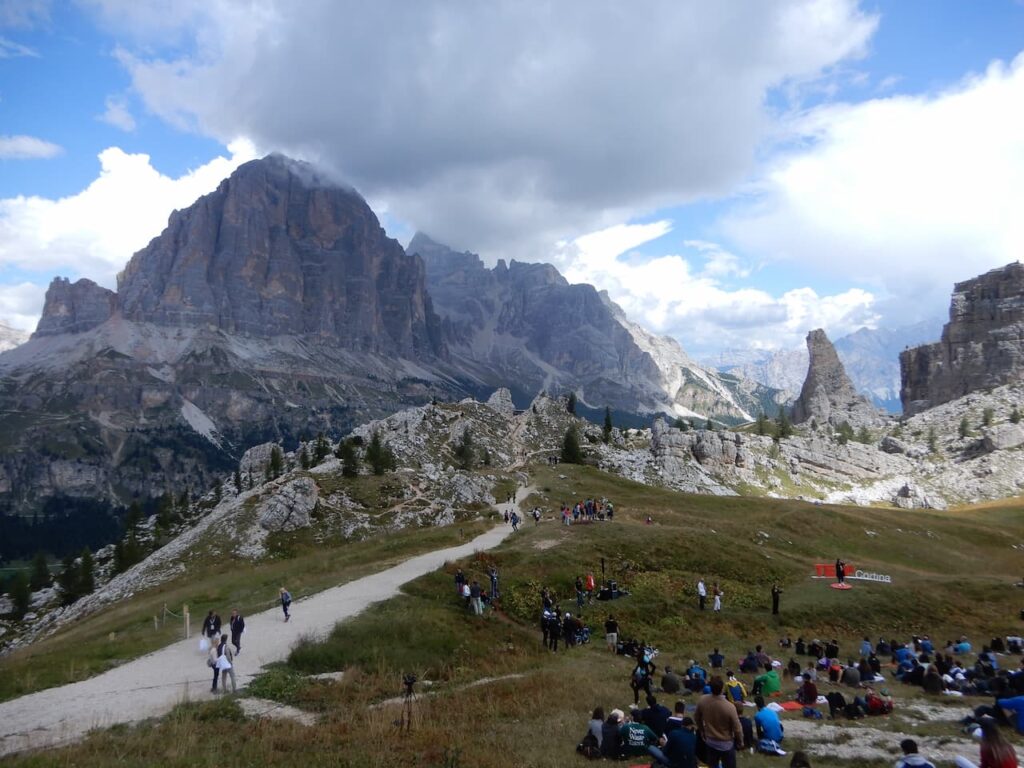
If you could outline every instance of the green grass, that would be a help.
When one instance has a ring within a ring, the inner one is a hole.
[[[374,606],[319,640],[301,640],[286,663],[274,667],[255,682],[250,692],[321,714],[322,724],[309,729],[289,722],[241,722],[230,704],[185,707],[155,723],[97,733],[78,745],[11,760],[17,766],[179,765],[184,766],[426,766],[559,768],[578,762],[574,750],[593,706],[623,707],[633,701],[627,685],[629,661],[603,651],[599,624],[613,610],[626,636],[642,637],[662,649],[657,663],[684,667],[690,658],[703,659],[715,645],[732,661],[757,642],[774,649],[779,636],[837,637],[843,650],[855,649],[862,634],[905,637],[923,631],[939,641],[966,632],[978,647],[990,636],[1019,632],[1021,553],[1012,546],[1024,541],[1020,502],[945,512],[828,507],[782,500],[689,496],[631,483],[587,467],[536,468],[531,483],[544,490],[528,501],[550,509],[563,500],[604,496],[616,503],[615,522],[565,527],[553,522],[531,523],[496,550],[471,556],[408,584],[402,596]],[[595,631],[591,646],[551,655],[541,649],[537,621],[540,588],[547,585],[560,598],[562,609],[576,612],[573,585],[576,576],[592,571],[600,580],[602,557],[607,575],[632,592],[626,599],[584,607],[583,615]],[[502,611],[472,617],[453,594],[452,574],[457,566],[482,582],[490,564],[501,572]],[[830,562],[840,555],[861,568],[892,574],[893,585],[860,582],[843,594],[809,578],[814,562]],[[400,709],[376,704],[398,694],[406,671],[433,682],[431,696],[418,699],[413,732],[399,736],[393,723]],[[958,736],[955,726],[892,717],[850,725],[839,741],[853,741],[864,726],[896,733]],[[694,584],[699,575],[723,585],[723,614],[697,611]],[[769,614],[769,587],[776,578],[784,588],[781,617]],[[740,762],[748,768],[785,765],[779,759],[745,755]],[[346,673],[338,684],[312,681],[307,674],[342,670]],[[899,702],[923,698],[921,691],[890,685]],[[850,765],[832,757],[815,757],[815,767]],[[285,569],[307,564],[300,557],[271,565]],[[470,688],[472,680],[518,676]],[[888,760],[855,762],[868,768],[892,764]],[[799,739],[788,739],[787,750],[801,748]]]

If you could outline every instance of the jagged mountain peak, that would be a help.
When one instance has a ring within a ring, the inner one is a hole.
[[[807,343],[809,362],[806,379],[793,409],[793,422],[800,423],[811,421],[838,426],[845,422],[853,426],[875,426],[881,422],[880,414],[864,397],[857,392],[846,372],[834,346],[823,329],[814,329],[807,334]]]

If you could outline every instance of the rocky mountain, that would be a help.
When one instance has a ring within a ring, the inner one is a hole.
[[[707,370],[690,359],[674,339],[655,336],[627,318],[607,294],[585,284],[571,285],[551,264],[500,261],[490,270],[475,253],[458,253],[418,232],[406,249],[424,258],[429,292],[440,315],[453,360],[487,386],[510,386],[520,401],[538,391],[560,392],[574,390],[582,403],[598,410],[608,405],[622,413],[666,413],[703,420],[710,417],[728,424],[752,419],[757,412],[778,402],[771,389]]]
[[[1024,264],[1016,262],[955,285],[951,300],[948,323],[944,326],[940,341],[906,350],[900,354],[901,376],[901,398],[905,413],[913,414],[972,393],[1024,380]]]
[[[296,440],[300,436],[341,430],[414,402],[464,395],[458,371],[449,366],[440,323],[426,290],[423,263],[387,236],[367,204],[357,193],[318,176],[309,166],[274,156],[242,165],[212,193],[171,216],[166,230],[134,256],[119,278],[116,294],[87,280],[55,279],[47,292],[44,313],[31,340],[0,357],[0,503],[7,509],[28,510],[45,497],[100,497],[124,502],[174,489],[208,487],[213,471],[230,465],[246,446],[270,439]]]
[[[901,412],[899,353],[907,347],[923,343],[934,336],[941,324],[937,319],[894,328],[861,329],[834,340],[834,346],[845,369],[856,389],[878,407],[892,413]],[[789,350],[726,350],[705,362],[721,372],[725,372],[784,391],[793,400],[799,394],[809,363],[806,348]]]
[[[878,426],[882,421],[880,412],[858,393],[847,375],[835,349],[822,329],[810,331],[807,337],[809,364],[806,377],[799,396],[793,406],[792,420],[796,424],[808,423],[838,427],[844,423],[854,428]]]
[[[0,352],[13,348],[23,343],[28,340],[30,334],[0,322]]]

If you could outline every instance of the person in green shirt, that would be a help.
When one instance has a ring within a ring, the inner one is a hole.
[[[639,709],[632,709],[630,721],[620,727],[620,737],[624,754],[628,756],[648,756],[648,746],[659,745],[659,739],[652,729],[642,723]]]
[[[777,673],[770,664],[765,664],[765,673],[755,678],[755,693],[759,693],[764,696],[769,696],[773,695],[781,690],[781,681]]]

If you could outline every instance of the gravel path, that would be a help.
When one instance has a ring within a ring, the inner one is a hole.
[[[83,737],[90,729],[135,722],[164,715],[180,702],[209,699],[212,674],[198,648],[198,637],[176,643],[87,680],[46,690],[0,704],[0,756],[26,750],[67,744]],[[239,688],[245,685],[267,664],[285,659],[298,637],[327,633],[340,621],[359,613],[372,604],[395,596],[402,585],[442,566],[446,562],[497,546],[511,533],[511,527],[502,523],[467,543],[417,556],[389,569],[328,590],[292,604],[290,621],[285,624],[280,607],[246,617],[246,629],[236,667]],[[516,500],[525,499],[534,488],[518,489]],[[507,503],[494,505],[501,514],[510,507]]]

